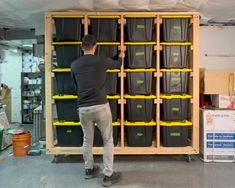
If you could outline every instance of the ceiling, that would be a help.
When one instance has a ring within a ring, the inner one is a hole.
[[[58,0],[54,1],[50,0],[37,1],[33,0],[0,0],[0,5],[1,9],[0,14],[0,28],[36,28],[36,34],[43,34],[44,26],[44,12],[49,11],[61,11],[66,10],[71,11],[75,10],[86,11],[151,11],[199,11],[201,14],[203,19],[206,20],[210,19],[222,21],[227,21],[235,18],[235,0],[132,0],[65,0]]]

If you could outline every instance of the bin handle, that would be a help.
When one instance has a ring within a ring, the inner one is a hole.
[[[235,74],[231,73],[229,75],[229,84],[228,88],[229,98],[230,101],[229,108],[233,109],[234,107],[234,75]]]

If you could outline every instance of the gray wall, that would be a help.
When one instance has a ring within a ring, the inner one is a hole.
[[[235,26],[203,26],[201,27],[200,28],[200,61],[200,67],[203,67],[207,69],[222,69],[226,70],[231,69],[235,69]],[[208,56],[205,55],[208,54]]]

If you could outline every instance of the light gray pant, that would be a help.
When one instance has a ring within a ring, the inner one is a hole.
[[[113,171],[113,136],[112,117],[110,108],[109,103],[105,103],[107,104],[96,105],[87,107],[80,107],[79,110],[79,116],[84,136],[83,137],[83,156],[85,163],[85,169],[92,169],[93,167],[94,162],[92,150],[94,137],[94,128],[95,124],[96,124],[100,131],[103,139],[104,146],[103,153],[104,173],[107,177],[108,176],[112,175]]]

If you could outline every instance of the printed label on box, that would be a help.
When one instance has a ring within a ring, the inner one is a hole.
[[[207,138],[209,140],[235,140],[235,133],[207,133],[206,139]]]
[[[235,142],[216,142],[211,141],[207,142],[207,148],[235,148]]]
[[[206,157],[206,161],[211,161],[220,162],[224,161],[224,162],[228,161],[232,161],[231,162],[235,160],[234,155],[207,155]]]
[[[233,96],[218,94],[220,95],[211,95],[211,99],[212,105],[218,108],[226,108],[233,109],[235,108],[234,104],[235,100],[234,94]]]

